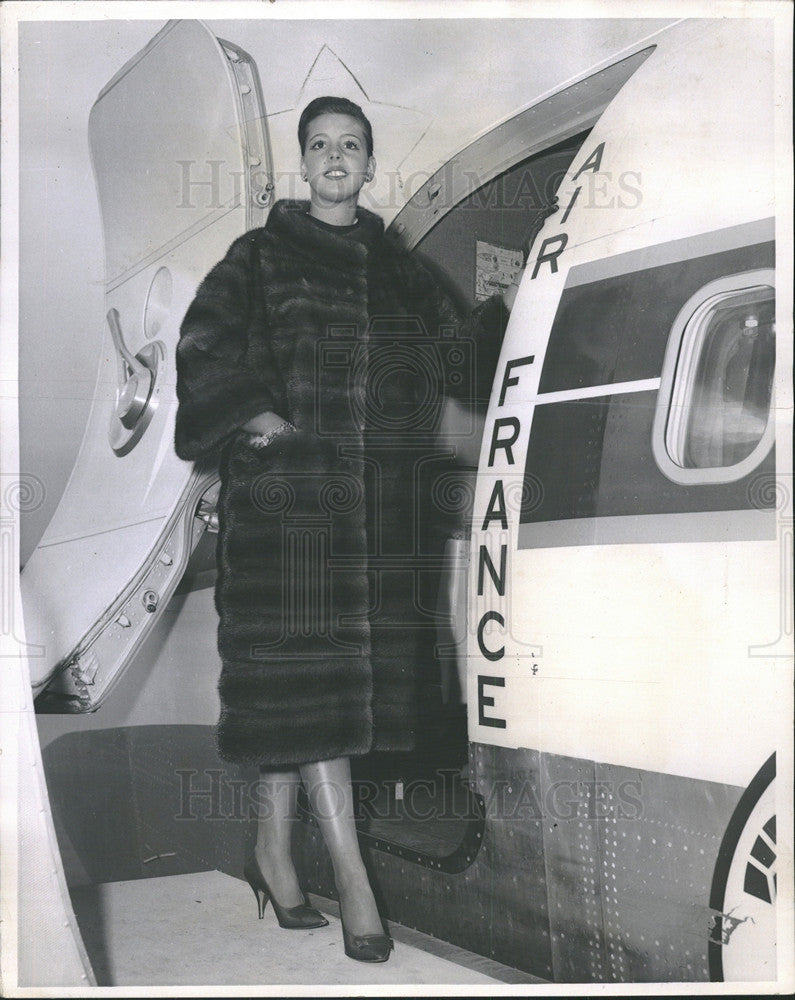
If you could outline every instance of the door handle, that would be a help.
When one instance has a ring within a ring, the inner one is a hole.
[[[111,446],[117,455],[122,456],[128,453],[140,439],[150,422],[157,404],[157,395],[155,391],[156,375],[165,355],[162,345],[157,341],[148,343],[137,355],[133,355],[125,343],[118,310],[112,307],[106,314],[116,355],[119,386],[116,403],[111,419],[109,437]]]
[[[119,390],[116,408],[116,415],[125,428],[132,429],[144,411],[152,391],[153,374],[143,363],[130,352],[125,343],[121,327],[118,309],[110,308],[107,318],[116,353],[119,376]]]

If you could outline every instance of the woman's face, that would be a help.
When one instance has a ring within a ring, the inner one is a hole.
[[[302,173],[309,184],[313,202],[325,206],[337,205],[344,202],[357,202],[360,190],[367,179],[371,179],[375,170],[375,159],[367,154],[367,146],[363,127],[354,117],[337,113],[325,113],[313,119],[309,126],[304,154],[301,160]]]

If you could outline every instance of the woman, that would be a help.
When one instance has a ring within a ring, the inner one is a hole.
[[[376,165],[370,124],[359,107],[343,98],[317,98],[300,118],[301,177],[309,186],[309,202],[278,201],[264,226],[241,237],[205,279],[184,319],[178,350],[176,449],[182,459],[202,458],[221,448],[217,604],[221,658],[219,752],[226,760],[260,765],[262,802],[255,852],[244,870],[262,912],[269,897],[282,927],[315,927],[327,923],[302,895],[289,849],[297,785],[303,781],[332,858],[347,956],[364,961],[386,961],[393,943],[383,929],[358,846],[351,790],[350,757],[376,750],[409,750],[415,742],[417,673],[433,659],[432,616],[417,595],[438,568],[439,541],[450,515],[430,502],[432,487],[444,466],[434,439],[444,395],[468,396],[473,365],[488,386],[508,312],[500,297],[485,302],[451,341],[450,332],[461,324],[450,302],[423,268],[384,235],[382,219],[357,206],[361,188],[373,178]],[[487,345],[475,359],[468,347]]]

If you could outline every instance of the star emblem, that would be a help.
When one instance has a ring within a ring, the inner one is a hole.
[[[359,105],[372,124],[377,168],[375,180],[364,188],[360,197],[360,205],[382,215],[387,225],[414,192],[427,179],[428,174],[406,176],[400,171],[403,164],[425,135],[433,120],[427,113],[395,104],[372,99],[351,70],[327,45],[323,43],[297,93],[292,107],[267,113],[267,122],[273,155],[277,198],[308,198],[308,188],[300,179],[298,164],[297,126],[301,111],[314,98],[327,95],[344,97]]]

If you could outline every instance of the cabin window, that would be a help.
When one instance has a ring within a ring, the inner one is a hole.
[[[772,271],[762,270],[735,275],[709,283],[687,302],[674,323],[663,368],[654,436],[654,455],[661,470],[673,481],[684,483],[717,483],[734,481],[748,474],[765,457],[773,441],[774,426],[771,413],[775,352],[775,296]]]

